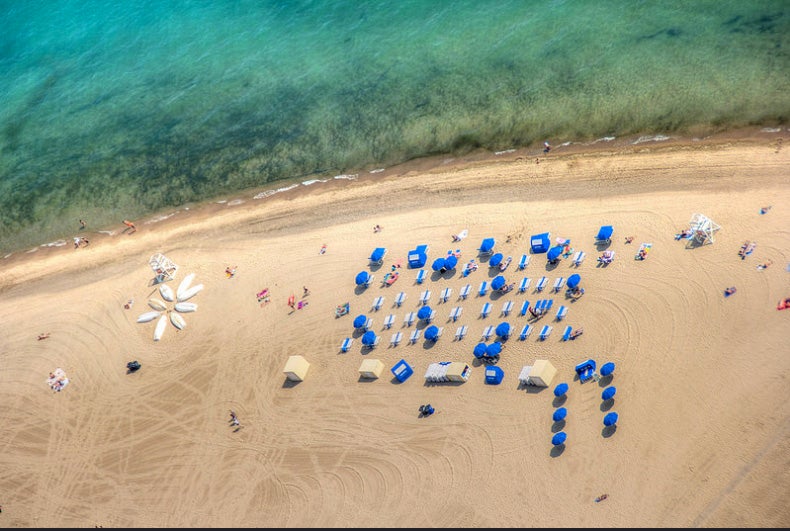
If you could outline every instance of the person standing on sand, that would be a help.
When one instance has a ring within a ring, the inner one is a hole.
[[[86,222],[84,220],[80,219],[79,218],[80,229],[83,230],[86,228]]]
[[[127,226],[127,229],[131,229],[129,232],[129,234],[136,232],[136,228],[135,224],[131,221],[125,219],[124,221],[123,219],[123,224]]]

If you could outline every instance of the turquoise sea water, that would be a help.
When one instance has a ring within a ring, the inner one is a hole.
[[[160,210],[286,179],[334,175],[387,166],[427,155],[462,152],[481,147],[494,151],[526,146],[549,138],[554,143],[641,134],[724,130],[745,125],[784,125],[790,115],[790,5],[786,0],[738,1],[404,0],[226,0],[0,1],[0,253],[73,235],[82,217],[93,227],[110,226]]]

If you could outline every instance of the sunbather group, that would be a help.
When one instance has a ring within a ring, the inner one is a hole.
[[[746,241],[741,247],[739,251],[739,255],[743,260],[747,256],[751,254],[754,250],[756,246],[756,242]]]
[[[471,259],[467,264],[464,269],[463,275],[464,277],[478,269],[478,265],[474,259]]]
[[[507,259],[502,262],[499,267],[500,271],[503,272],[508,268],[512,261],[512,257],[508,255]]]
[[[674,237],[676,241],[677,240],[685,239],[689,238],[693,235],[693,231],[689,229],[685,229],[680,232],[681,233],[676,233]]]
[[[614,252],[612,251],[604,251],[600,257],[598,258],[598,262],[605,264],[608,264],[612,262],[614,258]]]

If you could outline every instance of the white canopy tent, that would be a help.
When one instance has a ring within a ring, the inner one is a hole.
[[[694,213],[690,221],[690,229],[693,233],[693,237],[701,244],[714,243],[714,233],[722,228],[717,224],[706,216],[699,213]]]

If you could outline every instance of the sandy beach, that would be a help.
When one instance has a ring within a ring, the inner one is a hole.
[[[90,245],[18,252],[0,263],[0,507],[0,527],[653,527],[787,527],[790,523],[790,441],[789,368],[790,310],[777,311],[777,302],[790,296],[790,155],[779,132],[750,131],[708,139],[587,147],[521,150],[499,156],[452,158],[316,185],[258,200],[242,196],[153,223],[137,220],[135,234],[122,233],[121,219],[111,235],[91,232]],[[190,272],[204,289],[191,299],[199,309],[183,315],[187,327],[179,331],[168,323],[160,342],[152,341],[156,322],[136,323],[151,297],[160,298],[148,260],[161,252],[178,265],[172,289]],[[514,328],[498,363],[506,375],[499,386],[484,383],[485,366],[471,354],[485,327],[507,321]],[[533,279],[526,293],[476,295],[479,284],[500,274],[477,255],[482,238],[495,237],[495,251],[514,258],[504,275],[509,282]],[[534,254],[523,272],[515,264],[530,248],[530,236],[546,231],[588,255],[577,269],[568,257],[549,267],[545,254]],[[424,289],[444,334],[436,343],[410,342],[404,316],[417,308]],[[554,299],[553,311],[534,323],[554,326],[547,340],[516,337],[528,319],[518,314],[524,300]],[[713,244],[694,247],[673,238],[699,212],[720,225]],[[429,363],[461,361],[472,367],[469,380],[460,384],[428,384],[423,377]],[[549,389],[519,387],[518,372],[538,359],[547,359],[559,370]],[[580,383],[573,368],[587,358],[617,364],[612,378]],[[373,350],[364,349],[351,323],[358,314],[369,315],[382,342]],[[601,225],[613,225],[614,262],[601,268],[594,239]],[[579,273],[585,294],[576,301],[550,291],[554,279]],[[288,383],[282,371],[290,355],[303,355],[311,365],[304,382]],[[417,270],[405,267],[409,250],[428,244],[427,280],[416,285]],[[457,249],[461,254],[457,271],[440,277],[429,270],[433,260]],[[365,358],[381,359],[386,368],[377,380],[361,380],[357,369]],[[403,358],[414,368],[414,376],[400,384],[389,369]],[[70,381],[59,393],[48,387],[47,376],[61,367]],[[389,287],[380,282],[395,262],[402,261],[399,280]],[[358,290],[353,279],[362,270],[376,275],[369,288]],[[382,265],[371,269],[368,258],[376,246],[388,249]],[[564,401],[555,400],[552,387],[563,381],[571,386]],[[575,341],[560,341],[567,325],[585,330]],[[605,430],[602,418],[612,410],[620,416],[615,430]],[[601,401],[605,383],[618,388],[612,404]],[[568,434],[566,446],[554,448],[550,439],[559,430]],[[473,257],[481,265],[465,279],[460,268]],[[551,421],[558,404],[569,410],[564,424]],[[633,259],[641,243],[653,243],[646,260]],[[738,251],[746,241],[756,242],[753,254],[741,258]],[[533,291],[541,275],[551,282],[542,295]],[[422,419],[417,408],[429,402],[437,412]],[[335,318],[337,305],[350,302],[350,314]],[[570,309],[561,323],[553,317],[560,304]],[[339,351],[345,337],[356,338],[347,354]],[[406,336],[397,347],[388,344],[397,330]],[[457,294],[469,282],[473,293],[464,301]],[[463,341],[453,339],[460,325],[469,326]],[[484,302],[492,302],[491,316],[479,318]],[[448,318],[455,306],[464,307],[457,323]],[[499,313],[509,299],[515,306],[509,317]],[[441,290],[453,288],[448,302],[437,301]],[[126,364],[136,359],[142,367],[127,375]],[[450,238],[464,228],[470,234],[459,243]],[[396,316],[391,330],[382,329],[388,314]],[[377,296],[385,297],[381,310],[370,310]],[[403,307],[393,307],[400,291],[407,295]],[[230,425],[229,410],[237,412],[240,426]],[[268,288],[270,303],[255,297]],[[303,308],[288,307],[291,294]]]

